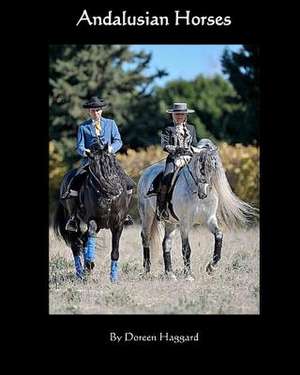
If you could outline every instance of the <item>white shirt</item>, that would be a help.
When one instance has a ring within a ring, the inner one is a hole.
[[[184,127],[184,123],[178,125],[176,125],[175,124],[177,133],[182,134],[180,135],[184,135],[185,132]]]

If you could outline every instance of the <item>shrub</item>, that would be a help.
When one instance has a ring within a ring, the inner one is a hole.
[[[239,198],[251,204],[259,205],[259,148],[252,146],[245,146],[238,144],[233,146],[226,143],[220,143],[218,146],[221,159],[228,179],[232,189]],[[118,154],[117,158],[127,174],[133,178],[137,184],[140,176],[147,167],[166,158],[168,154],[162,150],[160,146],[151,146],[146,149],[133,150],[129,149],[126,154]],[[50,185],[50,204],[54,200],[63,176],[67,172],[68,168],[64,160],[64,153],[57,142],[51,141],[49,146],[50,158],[49,173]],[[138,218],[137,199],[136,193],[134,194],[131,206],[130,213],[134,218]]]
[[[258,206],[259,204],[259,181],[260,177],[259,168],[259,148],[252,146],[245,146],[238,144],[232,146],[222,142],[219,146],[219,151],[222,162],[226,172],[226,175],[233,190],[238,197],[246,202],[254,204]]]

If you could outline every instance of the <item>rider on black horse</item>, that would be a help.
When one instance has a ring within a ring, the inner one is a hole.
[[[161,137],[161,145],[164,151],[167,151],[169,154],[166,160],[165,168],[157,201],[157,218],[160,219],[168,220],[169,216],[167,208],[167,196],[174,173],[190,161],[193,154],[196,150],[192,147],[197,146],[196,130],[195,130],[194,126],[187,124],[187,114],[195,111],[188,109],[186,103],[174,103],[172,109],[167,110],[167,113],[172,113],[173,124],[168,125],[162,132]]]
[[[78,228],[76,218],[76,214],[79,203],[78,200],[78,194],[82,181],[81,175],[86,173],[86,168],[89,164],[89,156],[91,152],[90,148],[97,138],[98,138],[101,143],[107,147],[107,151],[111,153],[116,153],[122,146],[122,140],[117,126],[114,120],[102,117],[102,111],[106,104],[103,99],[93,97],[82,106],[88,110],[90,118],[84,122],[79,127],[77,137],[77,151],[83,158],[81,161],[81,165],[77,170],[73,177],[69,182],[68,187],[65,192],[61,195],[61,199],[66,199],[66,205],[70,217],[65,228],[68,231],[78,232]],[[134,182],[130,177],[126,175],[122,168],[116,163],[118,167],[118,171],[121,176],[126,179],[127,185],[127,193],[132,195],[132,190],[135,186]],[[132,223],[132,219],[128,214],[126,221],[127,224]]]

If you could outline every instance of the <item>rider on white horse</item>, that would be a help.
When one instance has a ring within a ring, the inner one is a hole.
[[[187,124],[187,114],[195,112],[196,111],[188,109],[186,103],[174,103],[172,109],[167,110],[167,113],[172,114],[173,124],[169,125],[162,131],[161,138],[161,145],[164,151],[167,151],[169,154],[166,160],[166,164],[157,201],[157,216],[158,220],[165,219],[163,220],[168,220],[169,216],[167,208],[167,195],[174,173],[180,168],[189,163],[197,145],[196,131],[193,125]]]

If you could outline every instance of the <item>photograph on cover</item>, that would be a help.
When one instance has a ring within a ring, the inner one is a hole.
[[[260,313],[260,285],[259,174],[260,150],[259,128],[260,92],[258,55],[258,45],[180,44],[133,45],[101,44],[50,44],[49,52],[49,314],[200,314],[249,314],[256,315]]]

